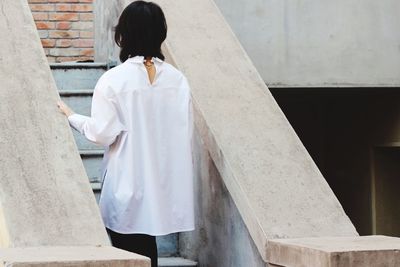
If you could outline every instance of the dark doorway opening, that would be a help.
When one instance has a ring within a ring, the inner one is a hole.
[[[372,184],[372,214],[373,232],[384,235],[395,236],[400,237],[400,155],[400,147],[375,147],[373,151],[372,173],[373,177]]]
[[[399,236],[400,220],[400,181],[400,88],[270,88],[273,95],[341,203],[345,211],[361,235],[376,234],[387,234]],[[398,195],[392,192],[393,187],[397,189]],[[384,145],[385,149],[376,149]],[[385,152],[386,147],[391,152]]]

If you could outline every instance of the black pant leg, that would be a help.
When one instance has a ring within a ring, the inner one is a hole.
[[[118,248],[142,255],[149,257],[151,260],[151,267],[158,267],[158,254],[156,241],[156,237],[151,235],[143,234],[123,234],[115,232],[107,228],[107,232],[109,233],[111,240],[113,246]]]

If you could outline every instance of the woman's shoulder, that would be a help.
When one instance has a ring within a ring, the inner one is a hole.
[[[124,69],[123,64],[120,64],[108,70],[101,75],[97,82],[95,87],[95,91],[100,91],[105,95],[109,97],[111,97],[116,94],[115,93],[114,89],[117,88],[122,81],[122,78],[127,76],[126,75]]]
[[[101,88],[105,88],[108,92],[108,94],[115,94],[114,90],[124,85],[125,84],[127,79],[135,79],[135,73],[139,74],[139,69],[136,73],[134,70],[135,66],[136,65],[123,63],[111,68],[102,74],[99,79],[97,83],[96,88],[99,87],[99,89]]]
[[[180,87],[189,87],[187,79],[184,73],[178,69],[173,65],[169,63],[164,61],[162,64],[163,64],[163,72],[165,71],[166,76],[170,79],[176,82],[176,85]]]
[[[132,75],[135,72],[132,72],[132,68],[136,67],[135,66],[134,64],[127,64],[127,62],[125,62],[123,63],[111,68],[104,73],[103,74],[100,79],[109,80],[107,81],[119,80],[122,78],[126,77],[127,72],[128,73]]]

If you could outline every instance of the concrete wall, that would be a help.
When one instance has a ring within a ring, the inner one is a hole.
[[[305,0],[291,1],[261,0],[248,1],[240,0],[215,0],[225,17],[266,83],[270,86],[288,87],[295,86],[305,87],[312,86],[320,87],[333,86],[400,86],[400,32],[397,27],[400,23],[400,2],[396,0],[367,0],[363,1],[353,0],[339,0],[331,1]],[[232,56],[224,53],[224,57]]]
[[[195,111],[195,118],[197,129],[237,208],[261,257],[265,260],[265,252],[268,238],[277,238],[332,235],[358,235],[339,203],[276,103],[256,70],[215,5],[213,1],[166,1],[157,1],[165,11],[169,27],[169,32],[165,47],[169,53],[169,57],[188,78],[191,85]],[[214,250],[215,256],[224,252],[218,250]]]
[[[195,110],[196,131],[202,140],[201,147],[198,138],[195,152],[198,165],[196,175],[198,198],[197,217],[198,229],[192,233],[182,234],[181,249],[185,255],[195,257],[195,251],[199,249],[200,266],[228,266],[234,262],[236,266],[248,266],[249,262],[259,266],[265,261],[267,240],[271,238],[278,238],[333,235],[346,235],[355,236],[357,233],[332,192],[271,95],[257,71],[220,13],[213,1],[180,0],[172,1],[157,0],[166,14],[169,30],[167,40],[164,47],[168,61],[177,66],[188,78],[191,86]],[[125,5],[131,1],[125,0]]]
[[[57,245],[105,245],[109,244],[102,220],[80,158],[66,117],[59,112],[56,102],[59,98],[27,1],[23,0],[0,1],[0,32],[6,33],[7,38],[0,41],[0,130],[0,247],[52,246]]]
[[[181,256],[195,260],[199,263],[199,267],[211,267],[215,266],[222,267],[243,266],[250,267],[264,267],[265,263],[262,258],[233,200],[205,145],[197,131],[195,131],[194,141],[195,157],[195,179],[196,227],[195,231],[181,233],[179,236],[179,245]]]
[[[39,34],[43,46],[49,62],[82,61],[89,60],[93,61],[94,52],[93,5],[93,1],[83,0],[59,0],[55,1],[47,0],[30,0],[29,3]]]
[[[400,32],[396,29],[400,23],[400,18],[397,13],[400,8],[400,2],[393,0],[376,1],[370,0],[360,2],[355,0],[317,1],[300,0],[295,2],[291,1],[259,0],[252,1],[234,0],[215,0],[222,13],[253,62],[263,79],[269,86],[278,87],[310,87],[351,86],[400,86]],[[96,61],[116,60],[118,56],[114,49],[112,26],[116,25],[119,13],[124,5],[119,1],[99,0],[95,2],[96,25],[95,56]],[[221,57],[231,56],[222,52]]]
[[[125,6],[125,2],[120,0],[119,1],[99,0],[94,1],[95,27],[95,61],[100,62],[114,63],[119,61],[118,55],[119,51],[117,46],[114,41],[114,32],[113,28],[117,25],[119,16]]]

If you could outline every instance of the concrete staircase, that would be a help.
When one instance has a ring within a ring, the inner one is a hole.
[[[94,87],[97,81],[100,77],[110,66],[105,63],[52,63],[50,66],[61,97],[75,112],[85,115],[90,115],[91,101]],[[77,145],[86,171],[91,185],[97,200],[99,199],[102,179],[100,170],[102,157],[104,151],[103,147],[94,144],[86,140],[84,137],[74,130],[73,133]],[[184,266],[197,266],[196,262],[184,259],[179,257],[178,234],[171,234],[169,235],[157,237],[158,250],[160,258],[159,261],[159,266],[179,267]]]

